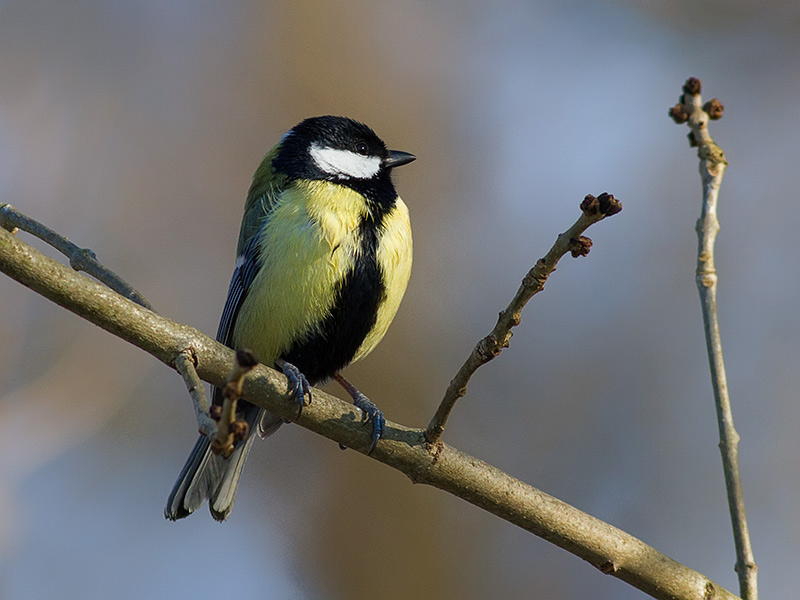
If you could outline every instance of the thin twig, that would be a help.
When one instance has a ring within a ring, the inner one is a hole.
[[[11,204],[0,204],[0,225],[13,233],[18,228],[31,234],[45,242],[66,256],[69,260],[70,266],[77,271],[84,271],[123,296],[150,310],[154,310],[152,306],[141,294],[116,274],[99,263],[94,252],[87,248],[81,248],[51,229],[19,212]]]
[[[244,376],[255,367],[258,363],[253,354],[247,350],[237,350],[236,355],[236,362],[223,389],[223,402],[217,422],[217,429],[216,434],[211,441],[211,450],[215,453],[226,457],[230,455],[236,443],[247,436],[248,428],[246,421],[236,419],[238,399],[243,395]]]
[[[746,517],[738,459],[738,445],[740,438],[734,426],[723,358],[717,307],[717,275],[714,263],[714,246],[719,227],[717,208],[719,190],[727,163],[724,153],[714,142],[708,130],[708,121],[721,118],[723,107],[716,98],[703,105],[701,97],[701,81],[691,77],[684,85],[680,103],[670,110],[670,116],[678,123],[687,122],[690,128],[689,138],[691,146],[698,146],[699,168],[702,180],[703,196],[701,215],[697,222],[698,250],[696,281],[701,301],[707,347],[719,429],[720,443],[729,507],[731,515],[737,558],[735,569],[738,575],[741,597],[745,600],[757,600],[757,566],[754,559]]]
[[[211,417],[209,413],[209,405],[202,380],[198,376],[196,369],[196,357],[191,348],[186,348],[177,355],[175,361],[175,368],[181,375],[192,399],[198,426],[198,432],[211,439],[217,435],[217,424]]]
[[[574,257],[588,255],[592,242],[581,234],[590,226],[606,217],[611,216],[621,211],[621,203],[610,194],[604,193],[596,198],[588,194],[580,205],[582,214],[573,226],[565,232],[559,235],[555,243],[545,257],[540,259],[523,279],[520,287],[508,306],[500,313],[497,323],[489,335],[480,340],[450,383],[436,412],[426,429],[425,436],[434,451],[443,432],[447,420],[457,401],[466,394],[467,384],[477,369],[497,356],[503,348],[508,347],[512,334],[511,329],[520,323],[521,311],[533,295],[542,290],[547,279],[554,270],[561,257],[569,251]]]
[[[668,600],[735,600],[735,596],[705,576],[679,563],[634,537],[553,497],[479,460],[443,443],[436,457],[431,456],[422,431],[387,421],[385,436],[370,457],[406,474],[413,481],[429,485],[455,495],[584,559],[601,571],[627,582],[654,598]],[[231,350],[191,327],[177,323],[140,307],[92,280],[80,276],[0,228],[0,270],[38,293],[147,352],[173,368],[177,355],[190,346],[196,352],[198,376],[214,385],[223,386],[233,361]],[[314,388],[314,403],[306,408],[297,424],[344,446],[367,449],[369,434],[354,413],[354,405]],[[297,412],[297,401],[287,390],[286,377],[274,370],[259,364],[244,381],[244,399],[288,420],[293,420]]]

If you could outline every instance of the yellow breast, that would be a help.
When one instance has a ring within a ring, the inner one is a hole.
[[[303,181],[285,190],[259,233],[262,267],[253,282],[242,306],[234,328],[233,340],[236,347],[251,348],[262,363],[270,364],[293,344],[312,335],[330,312],[336,297],[336,290],[352,267],[361,250],[358,234],[359,225],[369,210],[362,196],[349,188],[324,181]],[[358,349],[354,360],[365,356],[383,337],[397,310],[409,279],[412,253],[410,228],[407,206],[398,198],[396,208],[387,215],[378,234],[377,261],[386,285],[385,299],[379,307],[375,326]]]

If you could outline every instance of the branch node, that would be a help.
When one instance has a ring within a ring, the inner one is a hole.
[[[434,462],[438,461],[438,460],[444,449],[444,445],[442,441],[438,437],[435,441],[429,442],[426,446],[431,458]],[[441,436],[441,430],[438,435]]]
[[[219,421],[222,413],[222,404],[218,403],[215,400],[210,407],[209,412],[210,417],[215,421]]]
[[[698,157],[705,162],[705,167],[711,176],[715,177],[722,174],[722,171],[728,164],[723,150],[718,146],[714,142],[703,144],[698,151]]]
[[[570,238],[568,245],[568,248],[573,258],[589,255],[588,254],[592,245],[592,242],[590,238],[584,236],[580,236],[576,238]]]
[[[599,203],[596,197],[588,193],[584,198],[580,205],[581,210],[588,216],[595,216],[599,209]]]
[[[689,114],[684,104],[680,103],[672,107],[669,111],[669,115],[673,120],[677,124],[682,124],[689,120]]]
[[[704,600],[714,600],[717,596],[716,590],[714,584],[710,581],[708,581],[705,586],[704,593],[704,597],[703,595]]]
[[[622,210],[622,205],[613,195],[604,192],[600,196],[596,197],[590,194],[586,195],[583,201],[581,202],[580,207],[584,214],[588,217],[596,218],[599,215],[601,219],[607,216],[612,216],[618,213]]]
[[[695,95],[699,95],[701,93],[702,85],[701,80],[695,77],[690,77],[685,82],[682,89],[684,93],[691,96]]]
[[[713,98],[713,99],[707,102],[703,105],[703,109],[708,115],[710,120],[717,120],[721,118],[723,114],[724,107],[721,103],[717,98]]]
[[[697,278],[696,276],[697,285],[701,288],[709,289],[715,286],[717,282],[717,277],[716,272],[706,272],[698,273]]]
[[[481,364],[488,362],[494,358],[499,354],[500,350],[498,342],[493,334],[489,334],[478,343],[475,349],[476,356]]]
[[[534,289],[543,287],[549,275],[547,272],[547,264],[544,258],[540,258],[525,276],[522,281],[522,286],[529,289]],[[553,271],[556,269],[553,266]],[[515,323],[518,324],[519,320]]]
[[[599,565],[599,570],[603,573],[609,575],[613,574],[617,572],[617,567],[613,560],[607,560]]]
[[[233,441],[234,445],[239,442],[245,440],[249,431],[249,426],[247,422],[243,420],[237,420],[232,423],[230,427],[233,437]]]
[[[90,262],[97,262],[97,255],[90,249],[86,248],[78,248],[69,258],[69,264],[72,269],[76,271],[86,271]]]

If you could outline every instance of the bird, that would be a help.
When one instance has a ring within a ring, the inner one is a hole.
[[[351,118],[331,115],[307,118],[286,132],[264,158],[255,173],[246,200],[240,229],[235,266],[216,339],[234,349],[249,349],[263,364],[275,366],[286,375],[290,391],[301,408],[311,400],[311,386],[333,379],[341,384],[363,412],[363,422],[372,425],[371,454],[383,433],[386,421],[381,410],[340,374],[346,366],[367,356],[385,335],[397,311],[409,281],[412,261],[412,239],[408,207],[397,193],[392,178],[393,169],[417,159],[412,153],[390,150],[370,127]],[[173,521],[190,515],[207,501],[213,518],[224,522],[232,511],[242,470],[256,434],[266,438],[287,421],[249,402],[239,401],[238,417],[248,422],[248,433],[227,458],[211,453],[209,437],[199,437],[168,498],[164,517]],[[222,390],[211,387],[215,403],[221,402]]]

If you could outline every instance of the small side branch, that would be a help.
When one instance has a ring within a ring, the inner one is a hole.
[[[608,216],[612,216],[622,210],[622,204],[610,194],[605,193],[597,197],[588,194],[580,205],[582,214],[573,226],[565,232],[559,235],[554,245],[546,255],[540,259],[523,279],[520,287],[508,306],[500,313],[497,323],[489,335],[480,340],[449,385],[441,403],[425,432],[425,438],[434,449],[441,438],[447,420],[457,401],[466,394],[467,384],[477,369],[497,356],[502,350],[509,345],[512,334],[511,329],[520,323],[522,309],[535,294],[542,290],[547,279],[554,270],[561,257],[569,251],[573,257],[586,256],[592,244],[591,239],[581,236],[588,227]]]
[[[196,372],[196,357],[191,348],[186,348],[177,355],[175,361],[175,367],[182,377],[193,402],[199,432],[212,440],[217,435],[217,423],[210,417],[209,405],[202,381]]]
[[[44,241],[67,257],[70,265],[74,270],[85,272],[123,296],[150,310],[155,311],[148,301],[131,286],[115,273],[103,266],[97,259],[95,254],[92,250],[79,247],[67,239],[41,223],[22,214],[9,204],[0,204],[0,225],[15,234],[17,229],[21,229]]]
[[[701,81],[690,77],[683,86],[683,93],[678,104],[670,109],[670,115],[676,123],[687,123],[690,128],[689,139],[691,146],[698,147],[699,169],[702,181],[703,195],[701,215],[697,222],[698,250],[696,281],[701,301],[706,341],[719,428],[720,443],[729,507],[731,515],[737,559],[735,568],[739,581],[741,597],[745,600],[757,600],[757,566],[754,560],[746,517],[738,459],[738,445],[740,438],[734,426],[723,358],[717,307],[717,275],[714,263],[714,246],[719,227],[717,208],[720,187],[727,162],[723,151],[714,142],[708,130],[708,121],[721,118],[724,106],[715,98],[703,105],[701,97]]]

